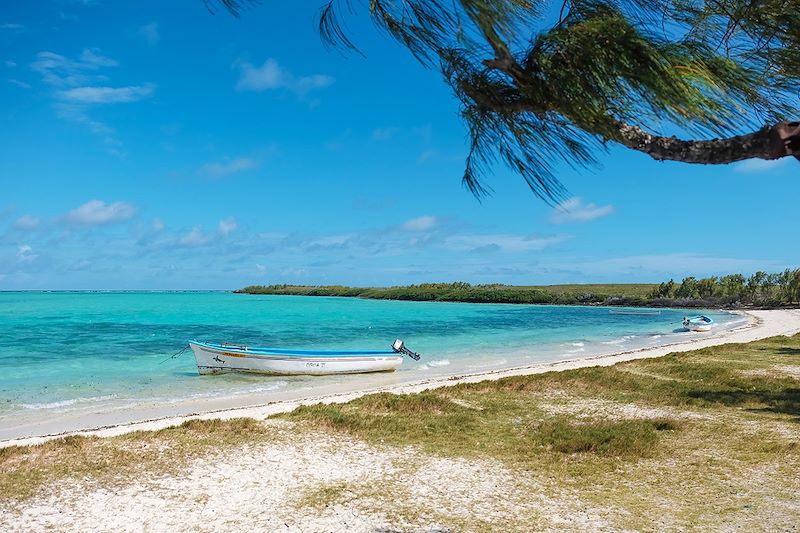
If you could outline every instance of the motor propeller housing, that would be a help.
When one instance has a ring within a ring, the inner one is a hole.
[[[400,353],[408,356],[417,361],[421,360],[420,359],[420,354],[412,351],[405,347],[404,342],[400,339],[396,339],[392,345],[393,350],[397,353]]]

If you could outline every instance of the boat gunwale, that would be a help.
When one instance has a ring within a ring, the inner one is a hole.
[[[715,321],[710,317],[706,315],[695,315],[697,316],[687,317],[685,321],[689,323],[700,324],[715,324]]]
[[[290,359],[299,358],[311,359],[316,358],[347,358],[351,360],[361,359],[368,360],[377,357],[403,357],[395,351],[340,351],[306,350],[277,349],[258,347],[240,346],[227,346],[220,344],[192,340],[188,343],[223,355],[227,352],[247,357],[264,358],[258,356],[276,356],[271,358],[279,358],[283,356]]]

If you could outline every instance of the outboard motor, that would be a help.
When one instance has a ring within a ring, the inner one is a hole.
[[[392,345],[393,350],[397,353],[400,353],[408,356],[417,361],[421,360],[420,359],[420,354],[412,351],[405,347],[404,342],[400,339],[396,339]]]

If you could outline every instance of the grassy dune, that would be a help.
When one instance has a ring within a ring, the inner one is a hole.
[[[581,369],[452,386],[412,395],[372,394],[345,404],[303,406],[268,423],[251,420],[190,422],[174,428],[104,439],[72,437],[33,447],[14,447],[0,450],[0,506],[17,506],[48,493],[48,488],[67,480],[88,480],[101,485],[117,485],[152,476],[179,475],[190,461],[199,457],[225,457],[226,453],[281,439],[287,443],[302,435],[345,436],[368,444],[377,454],[389,449],[414,449],[419,456],[494,461],[511,470],[523,491],[514,493],[515,499],[545,495],[601,512],[605,521],[614,528],[720,528],[724,523],[734,529],[765,529],[797,524],[800,460],[800,337],[777,337],[750,344],[733,344],[602,367]],[[297,504],[319,509],[338,504],[357,505],[356,489],[335,481],[302,494]],[[483,517],[479,527],[463,517],[438,516],[439,520],[457,527],[493,530],[501,526]],[[362,487],[374,498],[386,498],[386,507],[398,504],[379,487],[383,480],[373,480],[377,487]]]
[[[518,466],[539,465],[543,457],[550,461],[553,454],[566,454],[579,462],[584,458],[646,457],[671,450],[670,445],[704,427],[707,419],[715,428],[717,421],[737,419],[755,423],[800,423],[800,336],[790,338],[780,337],[749,344],[733,344],[614,365],[610,367],[595,367],[459,385],[411,395],[375,394],[345,404],[302,406],[285,418],[350,433],[374,442],[422,446],[429,452],[492,456]],[[784,449],[800,451],[797,442],[786,441]],[[727,428],[725,434],[737,433],[735,428]],[[707,443],[716,449],[725,443]],[[628,410],[637,416],[624,416]]]

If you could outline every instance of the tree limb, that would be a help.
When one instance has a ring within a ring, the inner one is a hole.
[[[650,134],[638,127],[619,121],[613,121],[619,135],[612,139],[631,149],[642,152],[657,160],[667,160],[701,164],[724,164],[754,158],[771,160],[794,155],[800,161],[800,122],[781,122],[774,125],[768,125],[758,131],[728,138],[707,140],[681,140],[674,137],[663,137]]]

